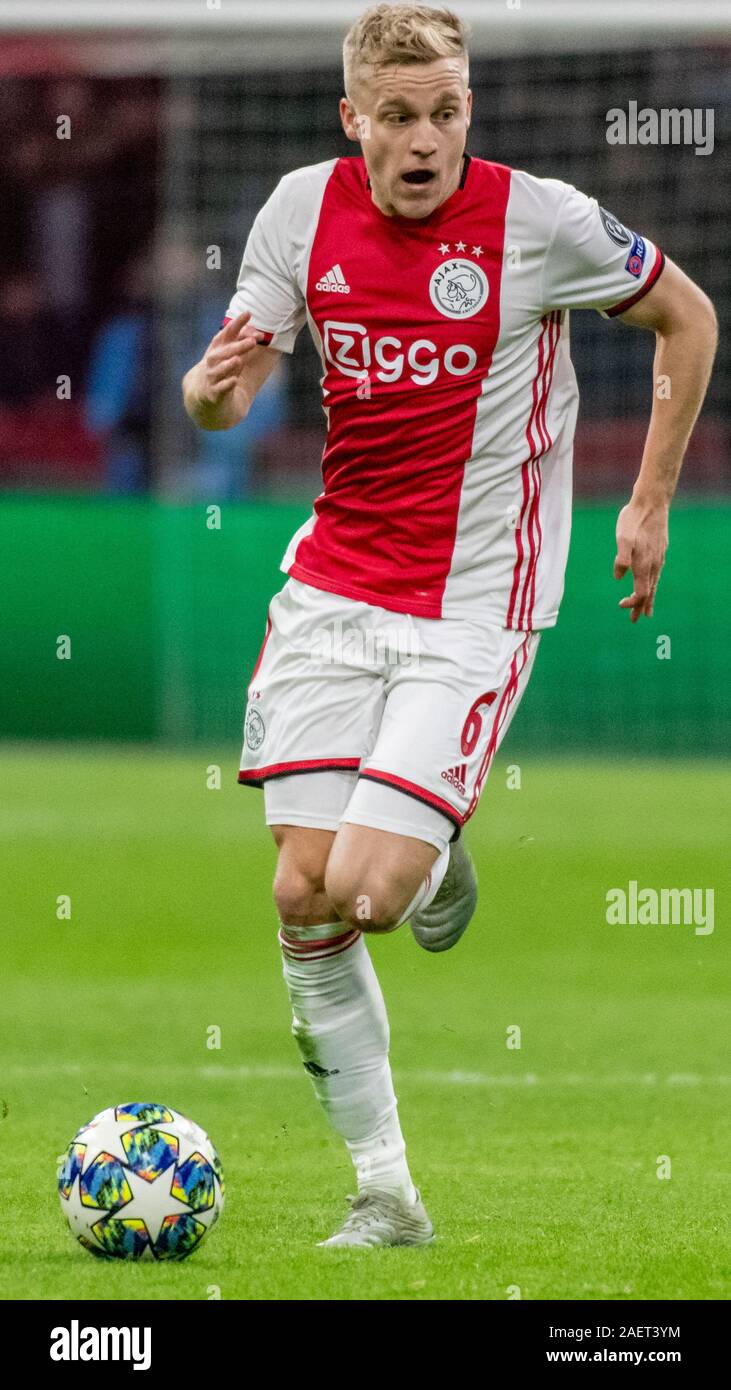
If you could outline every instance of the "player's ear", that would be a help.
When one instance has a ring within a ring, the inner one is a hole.
[[[356,113],[351,103],[347,97],[341,97],[339,105],[339,112],[344,132],[347,138],[352,141],[357,142],[360,139],[357,128],[357,118]]]

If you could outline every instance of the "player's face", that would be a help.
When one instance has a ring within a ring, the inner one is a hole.
[[[471,116],[472,95],[467,85],[466,62],[458,58],[443,58],[427,64],[390,65],[361,76],[351,102],[343,98],[339,109],[347,137],[360,141],[370,181],[374,203],[388,216],[398,215],[416,219],[426,217],[450,196],[459,185],[467,132]]]

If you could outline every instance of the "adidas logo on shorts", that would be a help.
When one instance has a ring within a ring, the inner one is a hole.
[[[339,264],[335,264],[316,284],[316,289],[322,291],[335,293],[350,294],[350,287],[346,281],[341,268]]]
[[[465,786],[467,774],[467,764],[461,764],[441,772],[441,778],[454,786],[462,795],[466,795],[466,791]]]

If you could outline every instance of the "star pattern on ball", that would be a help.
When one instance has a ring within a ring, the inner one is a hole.
[[[114,1118],[106,1118],[97,1123],[93,1123],[78,1134],[77,1141],[86,1145],[82,1171],[85,1172],[93,1160],[95,1154],[102,1150],[118,1159],[121,1164],[127,1165],[127,1157],[123,1146],[121,1137],[123,1130],[133,1128],[133,1122],[121,1127]]]
[[[174,1212],[185,1213],[191,1212],[191,1207],[173,1194],[171,1190],[175,1177],[175,1165],[171,1165],[166,1171],[152,1182],[144,1179],[128,1169],[126,1175],[132,1194],[132,1199],[114,1214],[122,1220],[138,1219],[144,1222],[153,1246],[157,1241],[165,1218]],[[161,1200],[161,1187],[164,1194],[164,1204]]]
[[[138,1102],[102,1110],[74,1136],[64,1155],[59,1156],[57,1180],[60,1203],[72,1233],[92,1255],[125,1259],[184,1259],[200,1243],[223,1209],[224,1179],[220,1160],[206,1132],[182,1114],[160,1104]]]
[[[118,1159],[126,1170],[130,1165],[130,1159],[122,1140],[122,1134],[144,1129],[153,1129],[164,1134],[168,1128],[164,1122],[152,1124],[144,1123],[137,1125],[128,1117],[121,1121],[104,1116],[99,1122],[79,1132],[75,1141],[87,1145],[81,1172],[85,1172],[92,1160],[94,1153],[102,1150]],[[203,1132],[190,1124],[186,1129],[178,1123],[176,1127],[178,1139],[177,1164],[181,1165],[200,1148],[201,1140],[206,1138]]]

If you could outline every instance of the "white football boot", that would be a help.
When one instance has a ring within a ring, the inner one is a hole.
[[[406,1245],[413,1246],[431,1243],[434,1239],[433,1227],[417,1190],[417,1201],[411,1204],[389,1193],[377,1191],[366,1191],[355,1197],[347,1196],[351,1209],[340,1230],[328,1239],[317,1243],[321,1247],[353,1247],[368,1248]]]
[[[454,946],[464,933],[474,913],[477,901],[477,878],[472,860],[461,836],[449,844],[449,861],[443,881],[432,903],[424,909],[416,912],[410,922],[412,932],[419,945],[429,952],[443,952]]]

